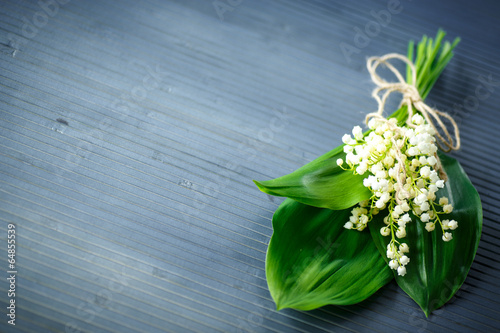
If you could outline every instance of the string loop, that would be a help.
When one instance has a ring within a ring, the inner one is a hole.
[[[408,109],[408,113],[407,126],[414,127],[411,120],[415,110],[419,111],[426,120],[433,128],[438,139],[437,144],[443,151],[448,152],[452,150],[458,150],[460,147],[460,135],[458,127],[453,118],[448,114],[432,108],[424,103],[416,86],[417,76],[415,65],[406,57],[400,54],[395,53],[391,53],[380,57],[370,57],[367,61],[367,67],[373,81],[377,86],[372,93],[378,104],[378,108],[377,112],[370,113],[365,117],[366,122],[373,117],[386,119],[383,116],[384,107],[389,96],[394,92],[400,92],[403,96],[401,105],[407,105]],[[406,63],[411,69],[411,84],[407,83],[401,74],[389,61],[395,59],[401,60]],[[380,77],[377,73],[377,69],[380,64],[384,64],[397,78],[397,82],[388,82]],[[454,133],[454,139],[443,122],[442,118],[446,118],[451,123]],[[441,134],[436,125],[437,124],[444,135]]]

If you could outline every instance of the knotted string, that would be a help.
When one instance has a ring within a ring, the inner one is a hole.
[[[452,117],[446,113],[432,108],[424,103],[416,86],[417,78],[417,74],[415,66],[407,57],[396,53],[392,53],[381,57],[370,57],[367,61],[367,67],[373,81],[378,86],[373,90],[372,95],[378,102],[378,108],[377,112],[371,113],[366,116],[366,122],[373,117],[384,119],[383,113],[386,102],[391,93],[398,92],[404,96],[400,105],[407,105],[408,109],[407,125],[411,127],[416,127],[410,122],[414,112],[413,108],[419,111],[434,130],[438,139],[437,144],[443,151],[448,152],[452,150],[458,150],[460,147],[460,138],[458,126]],[[388,62],[393,59],[398,59],[406,63],[411,68],[411,84],[407,83],[398,70],[393,65]],[[376,72],[377,69],[380,64],[384,64],[397,78],[399,82],[388,82],[381,78]],[[447,128],[440,117],[448,119],[452,126],[454,131],[455,143]],[[444,134],[444,136],[439,132],[436,123]],[[379,95],[382,91],[382,96]]]
[[[417,88],[417,74],[415,66],[407,57],[396,53],[392,53],[381,57],[370,57],[367,61],[367,67],[373,81],[378,86],[372,91],[372,96],[377,100],[378,106],[377,112],[369,113],[365,119],[367,123],[372,118],[377,118],[386,122],[386,123],[391,130],[399,130],[398,126],[394,123],[387,120],[383,115],[385,105],[387,100],[391,93],[398,92],[403,95],[401,106],[406,104],[408,111],[407,125],[413,128],[417,127],[411,121],[414,112],[414,108],[419,111],[434,130],[438,139],[436,142],[441,149],[446,152],[460,149],[460,138],[458,126],[452,117],[446,113],[432,108],[424,103]],[[404,184],[406,180],[406,170],[402,155],[401,148],[393,138],[393,144],[396,149],[396,159],[398,162],[396,165],[397,182],[396,197],[398,204],[403,200],[408,198],[409,194],[404,188]],[[411,75],[411,84],[407,83],[400,73],[388,60],[398,59],[404,62],[409,66]],[[387,82],[378,75],[376,71],[380,64],[384,64],[397,78],[398,82]],[[453,127],[455,139],[455,143],[447,128],[440,117],[447,118]],[[446,180],[447,176],[442,167],[439,157],[435,153],[435,156],[438,162],[437,169],[441,176],[441,179]],[[438,124],[444,136],[438,131],[435,122]]]

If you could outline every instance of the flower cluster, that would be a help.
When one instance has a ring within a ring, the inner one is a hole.
[[[452,212],[453,208],[446,197],[441,197],[436,203],[436,192],[446,184],[440,177],[436,143],[435,145],[435,129],[427,123],[421,115],[414,114],[409,125],[398,126],[396,118],[387,119],[380,117],[373,118],[368,122],[369,134],[365,136],[359,126],[355,126],[352,131],[354,138],[347,134],[342,139],[344,143],[345,161],[339,158],[336,163],[344,169],[344,163],[349,166],[345,169],[361,175],[369,173],[362,183],[374,193],[370,199],[362,202],[352,210],[350,220],[343,226],[348,229],[364,230],[374,215],[387,208],[389,213],[384,219],[385,226],[379,232],[384,236],[392,236],[387,248],[387,255],[391,269],[395,269],[403,277],[406,273],[406,266],[410,260],[406,254],[410,251],[408,244],[399,241],[406,237],[406,225],[411,222],[410,212],[417,216],[421,222],[425,224],[425,229],[430,232],[434,230],[437,223],[441,227],[443,234],[442,241],[450,241],[453,235],[446,230],[454,230],[459,226],[455,220],[441,220],[440,215]]]

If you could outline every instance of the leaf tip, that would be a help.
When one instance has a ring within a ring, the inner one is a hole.
[[[258,187],[259,190],[265,193],[268,193],[267,187],[265,186],[264,182],[255,180],[253,180],[254,184]]]
[[[278,311],[288,308],[293,308],[289,305],[288,305],[285,303],[279,300],[274,301],[276,302],[276,311]]]
[[[421,309],[424,313],[427,319],[429,317],[435,308],[432,308],[430,304],[420,304],[416,303],[420,306]]]

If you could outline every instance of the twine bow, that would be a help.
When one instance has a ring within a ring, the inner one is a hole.
[[[393,53],[380,57],[370,57],[367,61],[367,67],[373,81],[377,86],[371,94],[378,101],[378,108],[377,112],[371,113],[366,116],[366,123],[371,117],[383,118],[383,113],[386,102],[391,93],[398,92],[404,96],[400,105],[407,105],[408,109],[408,117],[407,122],[408,126],[414,127],[410,120],[414,112],[413,107],[421,113],[426,120],[433,128],[438,139],[437,144],[443,151],[448,152],[452,150],[458,150],[460,147],[460,138],[458,126],[452,117],[446,113],[432,108],[424,103],[416,86],[417,78],[416,68],[412,62],[406,57],[400,54]],[[394,66],[388,62],[393,59],[398,59],[406,63],[411,68],[411,84],[407,83],[400,73]],[[388,82],[381,78],[376,72],[377,69],[380,64],[384,64],[397,78],[399,82]],[[440,117],[446,118],[450,122],[453,127],[455,140],[454,140]],[[437,123],[444,136],[438,130],[435,123]],[[379,95],[383,92],[382,96]]]

